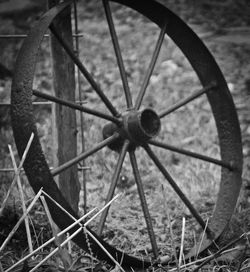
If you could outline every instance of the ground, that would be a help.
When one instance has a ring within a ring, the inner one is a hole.
[[[243,175],[244,188],[233,221],[230,233],[224,237],[227,241],[238,234],[249,230],[249,200],[250,144],[249,140],[250,128],[250,109],[249,46],[250,42],[249,11],[249,3],[242,1],[233,2],[225,14],[225,5],[214,2],[201,1],[200,5],[189,5],[184,1],[164,1],[195,30],[212,52],[220,66],[232,93],[240,121],[243,143],[244,162]],[[79,30],[82,34],[80,56],[103,89],[108,90],[108,97],[115,101],[116,106],[122,109],[124,105],[121,95],[121,84],[110,41],[107,37],[108,29],[103,23],[104,19],[101,9],[96,1],[86,4],[78,3]],[[172,254],[171,242],[175,241],[176,245],[180,245],[182,217],[186,217],[187,223],[185,246],[189,249],[193,242],[193,234],[199,230],[195,225],[188,211],[167,186],[162,190],[161,175],[150,161],[145,159],[145,153],[138,151],[138,163],[143,166],[142,177],[153,220],[158,242],[164,255]],[[146,254],[150,251],[150,244],[145,234],[146,229],[129,163],[126,157],[117,192],[122,194],[119,201],[113,205],[105,229],[105,239],[129,253],[137,255]],[[172,42],[166,38],[150,84],[148,94],[145,98],[145,106],[153,107],[160,104],[164,109],[166,105],[160,103],[165,100],[169,105],[186,94],[200,87],[198,80],[185,58]],[[138,90],[147,64],[158,34],[158,29],[143,18],[130,11],[114,6],[114,19],[119,37],[122,41],[121,46],[131,90]],[[213,156],[218,156],[218,145],[214,122],[205,100],[201,99],[170,118],[162,127],[163,135],[167,135],[167,140],[193,150],[200,151]],[[175,178],[183,182],[185,192],[206,220],[211,213],[218,188],[219,171],[217,167],[171,154],[159,154],[169,166],[171,173]],[[86,174],[88,193],[88,209],[103,205],[108,189],[108,184],[118,155],[106,148],[85,162],[91,169]],[[42,48],[36,70],[35,87],[49,93],[52,87],[52,78],[48,40],[42,42]],[[26,33],[38,15],[37,9],[17,18],[7,14],[2,20],[0,33]],[[35,111],[40,138],[49,161],[51,161],[51,128],[50,109],[46,107]],[[9,125],[8,108],[4,105],[1,109],[1,168],[10,167],[7,144],[13,144]],[[3,40],[3,51],[0,62],[12,72],[15,58],[21,44],[21,40]],[[101,139],[102,121],[85,116],[86,140],[86,150]],[[85,81],[81,78],[81,85],[88,107],[103,107]],[[13,263],[24,254],[25,242],[14,258],[11,254],[15,245],[15,239],[5,253],[3,265]],[[1,79],[0,96],[2,102],[8,101],[11,82],[8,72],[5,78]],[[16,208],[16,213],[10,208],[10,213],[18,216],[20,208],[17,191],[13,191],[9,206]],[[11,180],[10,174],[2,174],[1,200],[6,192]],[[34,219],[37,227],[44,219],[44,213],[39,208]],[[174,233],[174,238],[169,236],[169,219]],[[26,196],[29,200],[33,197],[27,185]],[[42,234],[39,245],[48,237]],[[163,69],[167,72],[167,76],[160,75]],[[80,212],[82,212],[84,203],[80,202]],[[210,264],[213,269],[217,269],[215,264]],[[14,215],[12,225],[17,221]],[[4,216],[10,217],[7,210]],[[2,227],[5,231],[10,225]],[[40,227],[47,229],[47,224]],[[168,209],[164,204],[166,198]],[[1,237],[7,237],[5,232]],[[95,222],[93,228],[99,223]]]

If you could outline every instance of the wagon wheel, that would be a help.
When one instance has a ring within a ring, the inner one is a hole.
[[[184,22],[164,6],[154,1],[147,1],[142,5],[140,0],[116,0],[112,1],[102,0],[123,85],[127,109],[121,113],[101,89],[84,65],[74,54],[53,27],[52,23],[54,18],[72,2],[67,1],[49,10],[31,30],[18,55],[12,87],[11,101],[12,107],[12,120],[14,135],[19,154],[21,157],[32,131],[35,136],[24,166],[29,181],[35,192],[41,188],[75,217],[77,217],[63,197],[53,179],[54,176],[105,147],[119,154],[119,158],[113,176],[106,201],[112,199],[119,178],[126,153],[128,153],[141,204],[145,219],[154,257],[158,258],[158,248],[143,187],[136,154],[139,149],[144,150],[150,160],[177,194],[201,227],[207,234],[199,251],[201,251],[208,247],[224,230],[230,219],[235,207],[241,185],[242,154],[240,129],[233,101],[224,78],[215,60],[198,37]],[[102,130],[103,140],[71,161],[50,171],[42,151],[32,113],[32,94],[97,117],[107,121]],[[32,87],[37,54],[43,37],[48,27],[55,36],[107,108],[110,114],[60,99],[37,91],[33,91]],[[128,83],[118,39],[116,33],[110,7],[111,1],[125,6],[143,15],[159,27],[159,36],[141,88],[134,100]],[[166,108],[164,100],[165,109],[142,107],[144,98],[165,36],[170,37],[181,50],[189,61],[197,75],[202,86],[200,90],[188,95],[172,105]],[[220,158],[215,158],[196,152],[192,152],[155,138],[161,134],[161,128],[170,114],[187,105],[201,96],[205,97],[210,105],[217,129],[220,153]],[[156,148],[178,153],[199,160],[207,162],[220,167],[220,185],[214,210],[207,227],[202,217],[172,176],[156,152]],[[98,235],[92,232],[94,235],[116,260],[122,263],[123,267],[148,267],[152,262],[127,255],[103,241]],[[87,243],[85,235],[81,233],[73,240],[81,247],[87,251],[92,253],[98,258],[113,263],[97,242],[90,237]],[[66,215],[47,197],[48,205],[54,220],[60,228],[65,228],[72,223],[72,218]],[[102,216],[98,233],[101,233],[107,215],[105,212]],[[192,256],[195,252],[193,247],[188,256]]]

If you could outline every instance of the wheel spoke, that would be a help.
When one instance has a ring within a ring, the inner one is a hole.
[[[52,24],[50,27],[50,29],[51,31],[68,54],[74,62],[81,72],[85,77],[89,83],[96,92],[107,107],[114,116],[120,116],[120,114],[115,108],[108,98],[106,96],[94,79],[73,51],[63,39],[57,32],[53,26]]]
[[[224,167],[232,171],[233,170],[234,170],[231,164],[224,161],[219,160],[214,158],[197,153],[187,150],[180,148],[167,144],[154,140],[150,140],[149,143],[155,146],[163,148],[171,151],[185,155],[208,162]]]
[[[135,155],[134,151],[131,151],[129,152],[131,164],[133,169],[134,176],[136,181],[139,195],[145,219],[150,240],[154,256],[156,259],[158,256],[158,252],[156,240],[155,235],[152,224],[152,222],[148,207],[146,200],[142,183]]]
[[[115,189],[117,185],[118,181],[121,171],[122,167],[129,144],[129,141],[126,140],[124,143],[119,155],[119,157],[112,180],[109,190],[106,200],[106,203],[108,203],[113,197]],[[98,235],[101,235],[105,224],[109,209],[109,207],[106,207],[108,208],[104,210],[101,216],[97,232]]]
[[[172,177],[166,169],[159,160],[158,158],[147,144],[144,147],[147,153],[152,160],[163,175],[167,180],[174,190],[178,195],[190,211],[191,213],[200,225],[201,226],[203,230],[205,230],[208,236],[208,237],[212,237],[212,233],[210,229],[206,226],[206,224],[197,211],[176,183]]]
[[[70,167],[74,165],[82,160],[86,159],[89,156],[93,154],[109,144],[110,144],[116,140],[119,136],[119,135],[120,134],[116,133],[114,134],[96,145],[96,146],[85,152],[84,152],[73,159],[63,164],[56,168],[51,171],[52,175],[55,176],[59,174]]]
[[[216,87],[216,83],[212,82],[212,83],[201,89],[196,91],[196,92],[188,97],[183,99],[172,106],[169,109],[165,110],[159,114],[159,117],[162,118],[171,113],[175,111],[181,107],[185,106],[185,105],[199,97],[203,94],[209,91],[215,87]]]
[[[103,0],[103,4],[107,20],[109,27],[109,29],[112,40],[113,45],[117,60],[117,62],[119,69],[122,81],[125,94],[126,101],[127,105],[128,108],[132,108],[132,100],[131,93],[129,87],[125,69],[123,59],[121,53],[120,47],[113,20],[110,7],[109,2],[108,0]]]
[[[95,110],[89,108],[78,104],[74,102],[67,101],[63,99],[50,95],[46,94],[36,90],[33,90],[33,94],[38,97],[60,104],[79,111],[94,115],[95,116],[111,121],[117,124],[120,124],[120,122],[117,118]]]
[[[145,78],[144,78],[142,86],[139,92],[139,94],[136,100],[135,108],[138,110],[140,107],[147,88],[149,82],[155,66],[157,60],[159,55],[160,50],[164,40],[164,36],[166,31],[167,24],[166,21],[164,25],[162,28],[157,41],[154,52],[147,71],[146,74]]]

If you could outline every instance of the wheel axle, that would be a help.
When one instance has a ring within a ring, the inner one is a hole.
[[[130,110],[132,111],[127,112],[123,115],[123,119],[120,127],[113,123],[107,123],[103,128],[103,138],[105,139],[111,136],[116,132],[118,132],[120,136],[115,142],[109,145],[109,148],[116,151],[119,151],[125,139],[128,139],[130,142],[130,149],[136,147],[145,143],[151,139],[159,134],[161,126],[160,118],[154,110],[147,108],[140,111]]]

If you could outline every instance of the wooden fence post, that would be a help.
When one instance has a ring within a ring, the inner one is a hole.
[[[55,126],[54,128],[55,134],[57,164],[61,164],[76,156],[77,152],[77,136],[76,115],[75,111],[64,106],[56,104],[54,109],[55,115]],[[54,94],[59,97],[68,101],[75,101],[75,71],[73,62],[64,50],[55,37],[51,33],[51,50],[52,58],[53,76]],[[76,165],[62,173],[59,177],[58,182],[59,187],[64,196],[70,204],[73,209],[78,213],[78,207],[80,187],[77,170],[77,166]],[[71,21],[71,7],[67,7],[53,22],[54,26],[56,30],[68,45],[69,45],[73,48],[72,28]],[[48,6],[50,8],[59,3],[59,0],[48,0]]]

